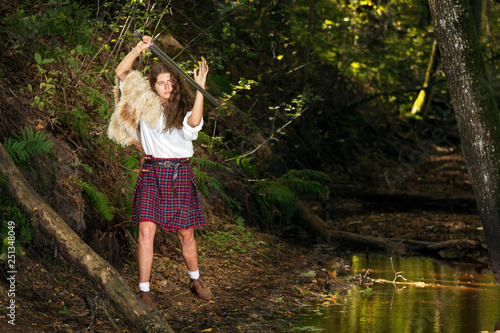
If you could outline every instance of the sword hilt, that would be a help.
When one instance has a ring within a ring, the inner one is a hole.
[[[142,34],[140,29],[138,29],[134,31],[134,36],[141,39],[142,41],[143,35],[144,34]]]
[[[143,39],[144,35],[142,34],[140,29],[138,29],[134,31],[134,36],[138,38],[142,41],[143,41]],[[154,39],[151,43],[150,47],[146,50],[146,53],[150,53],[151,52],[151,48],[152,48],[154,44]]]

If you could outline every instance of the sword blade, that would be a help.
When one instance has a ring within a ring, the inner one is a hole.
[[[217,102],[215,98],[197,83],[193,78],[183,71],[181,67],[180,67],[166,54],[157,46],[155,44],[151,44],[150,49],[154,53],[165,62],[174,70],[190,83],[192,85],[206,97],[217,107],[222,110],[222,106]],[[134,35],[142,40],[143,35],[141,34],[140,30],[135,30]]]

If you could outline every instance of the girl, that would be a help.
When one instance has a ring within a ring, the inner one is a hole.
[[[138,251],[137,255],[139,275],[140,298],[151,308],[156,308],[149,288],[149,284],[153,254],[154,237],[157,226],[163,229],[176,231],[180,241],[181,249],[191,279],[190,290],[204,300],[209,300],[213,298],[212,294],[200,279],[197,256],[197,251],[193,228],[205,225],[197,189],[197,184],[188,160],[194,154],[192,141],[196,139],[203,125],[203,95],[198,91],[191,111],[189,111],[187,92],[178,74],[163,63],[157,63],[150,68],[147,80],[139,72],[131,70],[134,61],[139,54],[150,47],[152,40],[151,36],[145,36],[122,61],[115,70],[117,76],[120,95],[108,129],[108,136],[122,145],[134,144],[143,150],[146,155],[144,165],[138,178],[133,195],[132,216],[134,225],[139,224]],[[199,69],[194,71],[194,79],[204,89],[209,68],[205,59],[199,65]]]

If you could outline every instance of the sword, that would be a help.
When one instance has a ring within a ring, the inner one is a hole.
[[[150,49],[160,58],[165,62],[174,70],[178,73],[199,91],[213,103],[217,107],[220,109],[223,107],[203,88],[190,76],[186,73],[166,54],[157,46],[155,44],[151,43]],[[139,38],[142,40],[143,36],[140,30],[136,30],[134,33],[134,36]]]

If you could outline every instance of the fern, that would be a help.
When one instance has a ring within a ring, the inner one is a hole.
[[[237,201],[229,197],[225,192],[221,183],[214,177],[209,176],[207,173],[197,169],[193,167],[193,172],[196,178],[199,190],[208,198],[209,194],[205,185],[209,184],[212,189],[219,194],[228,205],[228,208],[231,213],[235,213],[241,208]]]
[[[237,165],[239,165],[247,176],[253,178],[257,178],[258,176],[254,164],[251,163],[253,157],[249,156],[250,157],[238,157],[236,160]]]
[[[285,180],[297,179],[318,180],[324,180],[329,181],[332,179],[328,175],[322,172],[316,170],[308,169],[303,169],[299,170],[293,169],[281,177],[279,178]]]
[[[10,186],[10,184],[6,178],[1,174],[0,175],[0,189],[8,189]]]
[[[4,142],[4,147],[13,160],[17,163],[25,162],[32,156],[42,155],[51,151],[53,144],[52,140],[47,139],[47,135],[39,131],[35,131],[29,127],[25,129],[21,129],[21,135],[14,134],[14,138],[7,138]]]
[[[81,188],[82,188],[89,197],[93,203],[95,203],[102,217],[109,221],[114,218],[114,214],[115,208],[111,204],[109,200],[106,195],[101,192],[94,186],[82,180],[77,178],[73,178],[73,181]]]
[[[297,193],[291,188],[285,184],[283,184],[278,181],[264,181],[257,183],[257,187],[260,195],[267,197],[269,201],[283,204],[292,203],[297,199]]]
[[[230,168],[219,163],[210,160],[205,158],[201,158],[191,157],[191,162],[194,162],[195,165],[202,168],[213,170],[221,170],[229,172],[233,174],[234,174],[234,171]]]
[[[122,159],[122,165],[126,168],[132,170],[137,169],[139,166],[140,165],[139,160],[137,157],[132,154],[127,156]]]
[[[133,171],[131,170],[139,169],[140,165],[140,160],[142,155],[138,151],[132,150],[128,150],[128,154],[122,157],[121,162],[126,171],[124,173],[129,176],[127,182],[122,185],[122,189],[126,195],[123,198],[123,205],[128,215],[132,215],[132,204],[131,200],[132,196],[139,173]],[[121,151],[124,153],[125,148],[120,147]]]
[[[276,180],[265,180],[257,182],[252,188],[257,194],[258,201],[268,220],[271,218],[270,209],[270,204],[275,203],[279,205],[281,213],[288,223],[291,219],[295,211],[295,203],[300,193],[317,193],[326,196],[328,193],[328,188],[317,180],[331,180],[327,174],[314,170],[304,169],[302,170],[291,170]]]
[[[89,134],[88,128],[88,124],[90,120],[89,116],[85,113],[85,111],[78,108],[74,108],[70,111],[69,115],[71,120],[70,119],[69,125],[70,125],[72,129],[76,130],[80,136],[84,139],[87,139]]]
[[[25,148],[26,146],[26,142],[20,142],[15,140],[11,138],[7,138],[4,142],[4,146],[7,152],[14,161],[14,162],[18,163],[26,161],[30,158]]]
[[[201,145],[202,147],[207,148],[208,151],[211,156],[213,152],[213,141],[211,137],[207,134],[201,131],[198,134],[198,138],[196,141],[196,143]]]
[[[221,183],[214,177],[210,176],[206,173],[193,166],[193,171],[197,180],[198,186],[200,190],[205,196],[209,196],[206,186],[208,183],[212,189],[221,196],[228,206],[229,213],[235,213],[240,210],[240,206],[238,202],[226,194]],[[228,172],[234,175],[234,171],[230,168],[219,163],[209,160],[205,158],[201,158],[191,157],[191,160],[196,166],[214,171],[215,170],[220,170]]]
[[[72,164],[76,167],[78,167],[80,166],[88,173],[92,175],[93,173],[93,168],[91,167],[87,164],[80,161],[77,161],[79,162]]]
[[[9,232],[8,221],[14,221],[15,225],[16,241],[14,246],[17,254],[21,255],[25,254],[23,248],[18,241],[31,241],[34,235],[34,230],[28,218],[9,200],[5,197],[0,197],[0,240],[4,240],[7,236]],[[8,246],[7,243],[1,242],[0,245],[0,262],[7,259]]]
[[[291,188],[298,193],[316,193],[326,197],[328,194],[328,188],[322,184],[316,181],[300,180],[293,180],[288,183]]]
[[[82,89],[85,91],[85,95],[88,103],[94,107],[95,107],[94,112],[98,113],[101,120],[102,120],[107,116],[108,104],[105,97],[97,90],[96,89],[83,87]]]

